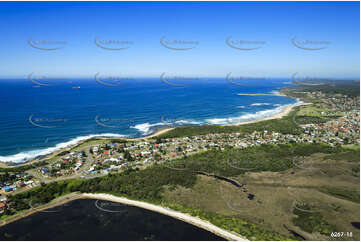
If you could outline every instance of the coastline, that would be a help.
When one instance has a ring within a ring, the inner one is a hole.
[[[216,226],[205,220],[164,207],[140,201],[132,200],[122,197],[106,194],[80,193],[76,192],[57,198],[49,203],[39,207],[40,208],[31,208],[9,217],[0,222],[0,227],[46,209],[62,205],[71,201],[79,199],[95,199],[106,200],[138,207],[149,210],[166,215],[185,222],[206,230],[228,240],[235,241],[247,241],[247,239],[233,232],[227,231]],[[290,113],[294,107],[312,104],[313,103],[297,103],[286,107],[281,113],[279,113],[262,119],[249,121],[226,125],[221,126],[236,126],[253,123],[274,119],[282,118]],[[52,157],[66,150],[69,150],[91,139],[82,140],[76,143],[44,156],[36,158],[28,162],[23,163],[18,166],[27,165],[37,161]],[[176,128],[177,127],[171,127],[169,128],[162,128],[153,133],[145,137],[133,138],[117,138],[129,141],[150,139],[167,132]],[[113,139],[108,137],[98,137],[95,139]],[[16,166],[7,166],[5,162],[5,167],[18,167]],[[3,167],[4,163],[1,162],[0,167]]]
[[[49,159],[65,151],[68,151],[92,139],[104,140],[111,139],[118,139],[128,141],[136,141],[150,139],[165,133],[172,130],[177,127],[169,127],[167,128],[161,128],[157,130],[153,133],[147,136],[134,138],[120,137],[107,137],[106,135],[97,137],[92,137],[87,139],[81,140],[73,144],[67,146],[58,150],[45,155],[43,155],[36,157],[24,162],[16,164],[10,162],[6,162],[0,161],[0,168],[9,168],[22,166],[31,164],[42,160]],[[240,122],[232,124],[225,124],[220,126],[236,126],[254,123],[269,120],[281,118],[287,115],[291,112],[294,107],[312,104],[313,103],[297,103],[292,105],[287,106],[281,113],[275,114],[265,118],[247,121]],[[280,93],[276,96],[282,96],[286,97],[286,95]]]
[[[235,124],[225,125],[226,126],[236,126],[241,125],[254,123],[268,120],[277,119],[283,118],[283,117],[288,115],[292,110],[295,107],[299,106],[303,106],[313,104],[311,103],[297,103],[286,107],[281,113],[275,114],[271,116],[261,119],[257,120],[253,120],[249,121],[241,122]]]
[[[75,192],[76,193],[71,193],[57,198],[50,202],[44,205],[37,208],[31,208],[27,210],[21,211],[20,212],[2,220],[0,220],[0,227],[24,218],[41,211],[58,206],[65,204],[74,200],[81,199],[83,198],[83,195],[79,193]]]
[[[132,200],[122,197],[118,197],[113,195],[105,194],[101,194],[85,193],[82,194],[83,198],[97,199],[110,201],[129,205],[138,207],[155,212],[166,215],[206,230],[223,238],[230,241],[247,241],[249,240],[235,233],[230,232],[216,226],[209,222],[196,217],[167,208],[161,206],[148,203],[140,201]]]
[[[227,240],[232,241],[247,241],[249,240],[233,232],[228,231],[218,227],[211,223],[205,220],[190,215],[185,213],[180,212],[164,207],[141,201],[133,200],[123,197],[118,197],[113,195],[102,193],[71,193],[57,198],[49,203],[44,205],[39,208],[32,208],[28,210],[21,212],[6,219],[0,222],[0,227],[24,218],[41,211],[58,206],[65,204],[74,200],[83,199],[96,199],[109,201],[124,204],[141,208],[169,216],[197,227],[208,231]]]
[[[75,147],[80,145],[92,139],[104,140],[111,139],[118,139],[128,141],[135,141],[152,138],[167,132],[171,130],[175,129],[175,127],[172,127],[168,128],[162,128],[157,130],[153,133],[147,136],[135,138],[117,137],[107,137],[106,135],[97,137],[92,137],[87,139],[81,140],[75,143],[45,155],[41,155],[21,163],[18,163],[14,165],[8,165],[14,163],[0,161],[0,168],[11,168],[18,167],[26,165],[30,165],[34,163],[38,162],[42,160],[49,159],[65,151],[69,151]]]

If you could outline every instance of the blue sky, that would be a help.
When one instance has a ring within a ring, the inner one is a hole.
[[[289,77],[295,72],[310,76],[341,78],[358,78],[360,70],[360,15],[359,2],[178,2],[0,2],[0,78],[25,77],[30,73],[71,77],[91,77],[96,73],[142,77],[158,77],[163,72],[181,75],[217,77],[223,77],[230,72],[242,75],[276,77]],[[126,50],[106,50],[98,47],[93,43],[96,37],[103,40],[133,41],[132,45]],[[171,40],[194,41],[198,42],[194,49],[180,51],[166,48],[160,44],[161,37]],[[33,40],[66,41],[64,48],[51,51],[42,50],[31,47],[27,42],[31,37]],[[262,48],[246,51],[232,48],[225,43],[228,36],[233,40],[263,41]],[[295,47],[291,41],[295,36],[297,41],[327,41],[326,48],[321,50],[307,50]]]

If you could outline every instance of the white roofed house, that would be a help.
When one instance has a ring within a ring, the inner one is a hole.
[[[142,151],[141,154],[142,156],[149,155],[152,153],[149,151]]]
[[[99,147],[98,146],[94,146],[93,148],[92,146],[92,150],[95,154],[96,153],[99,151]]]
[[[109,161],[119,163],[119,159],[115,158],[110,158]]]

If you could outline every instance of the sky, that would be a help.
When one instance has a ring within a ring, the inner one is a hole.
[[[360,78],[360,9],[359,2],[0,2],[0,78],[25,78],[30,74],[67,77],[93,77],[97,72],[111,76],[158,77],[163,73],[181,76],[214,77],[223,77],[229,73],[235,73],[240,76],[262,76],[280,78],[288,78],[296,72],[309,77]],[[127,47],[121,51],[107,48]],[[45,50],[39,48],[60,48],[53,50]],[[104,48],[96,46],[95,41]],[[182,51],[178,48],[190,48]]]

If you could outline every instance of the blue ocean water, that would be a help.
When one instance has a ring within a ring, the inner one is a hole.
[[[178,86],[168,85],[157,78],[140,78],[133,80],[127,80],[118,85],[103,85],[93,79],[74,79],[48,85],[38,85],[28,80],[0,80],[0,108],[1,112],[0,127],[0,161],[11,162],[22,162],[39,155],[43,155],[92,136],[115,136],[138,137],[148,135],[158,128],[166,126],[214,124],[228,124],[260,119],[282,112],[285,107],[297,103],[298,100],[280,96],[250,96],[238,95],[244,93],[260,93],[275,94],[280,88],[291,85],[288,80],[283,79],[246,81],[241,85],[235,85],[221,78],[206,78],[195,81],[188,81],[186,86]]]

